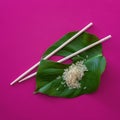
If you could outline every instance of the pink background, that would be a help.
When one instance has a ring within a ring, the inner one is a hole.
[[[38,119],[41,120],[76,120],[74,119],[81,120],[114,120],[120,120],[120,66],[120,53],[119,55],[120,47],[120,4],[119,0],[54,0],[1,0],[0,3],[0,120],[34,120]],[[34,95],[33,92],[35,88],[35,77],[23,83],[10,86],[9,83],[15,79],[19,75],[35,63],[38,62],[43,52],[52,44],[68,32],[76,30],[79,30],[86,25],[92,21],[95,25],[88,30],[90,33],[94,33],[100,38],[101,38],[111,33],[112,37],[113,38],[103,44],[103,50],[107,60],[107,68],[102,76],[101,83],[99,89],[95,93],[81,96],[76,98],[70,99],[50,97],[43,95]]]

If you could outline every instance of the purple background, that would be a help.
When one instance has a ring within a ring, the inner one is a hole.
[[[42,120],[63,120],[67,119],[72,120],[76,119],[85,120],[114,120],[112,119],[120,120],[120,71],[120,56],[119,52],[120,48],[120,4],[119,0],[59,0],[19,0],[21,1],[13,0],[1,0],[0,3],[0,120],[33,120],[37,119]],[[102,76],[101,83],[99,89],[95,93],[81,96],[76,98],[70,99],[50,97],[43,95],[34,95],[33,92],[35,88],[35,77],[23,83],[10,86],[9,83],[15,79],[19,75],[35,63],[38,62],[43,52],[52,44],[68,32],[81,29],[91,21],[95,24],[88,30],[90,33],[94,33],[100,38],[104,37],[109,34],[112,34],[112,39],[103,43],[103,48],[104,54],[107,60],[107,68]]]

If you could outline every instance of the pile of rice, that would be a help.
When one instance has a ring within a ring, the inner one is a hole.
[[[65,80],[66,85],[71,89],[77,88],[78,90],[81,86],[80,81],[84,75],[84,72],[89,70],[87,69],[86,65],[85,67],[84,61],[80,61],[76,62],[76,63],[71,65],[71,66],[68,67],[70,68],[65,69],[63,75],[62,74],[63,80]]]

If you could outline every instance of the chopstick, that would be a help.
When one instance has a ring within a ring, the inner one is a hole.
[[[73,36],[69,39],[56,49],[47,56],[44,58],[42,59],[47,60],[49,58],[61,49],[73,40],[77,37],[82,33],[87,30],[87,29],[93,25],[93,23],[91,22],[81,30],[78,32]],[[28,74],[40,64],[40,62],[38,62],[30,68],[18,77],[12,82],[9,84],[11,85],[15,84],[17,82],[21,79]]]
[[[85,48],[78,50],[78,51],[71,54],[66,57],[61,59],[62,60],[60,60],[56,62],[61,63],[79,54],[97,45],[111,38],[113,36],[109,35],[105,37],[96,42],[95,42],[90,45],[85,47]],[[20,80],[19,82],[22,82],[36,75],[38,73],[36,72]]]

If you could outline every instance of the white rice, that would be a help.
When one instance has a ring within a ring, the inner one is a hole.
[[[85,67],[84,61],[80,61],[76,62],[76,63],[71,65],[71,66],[68,67],[70,68],[65,69],[63,75],[62,74],[63,80],[65,80],[66,85],[71,89],[75,89],[75,88],[79,89],[81,86],[80,82],[79,82],[82,78],[84,76],[84,72],[89,70],[87,69],[86,65]]]

